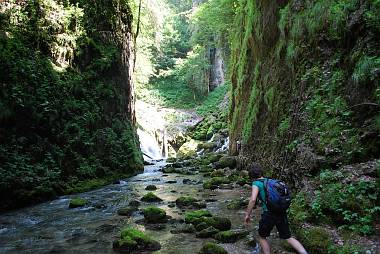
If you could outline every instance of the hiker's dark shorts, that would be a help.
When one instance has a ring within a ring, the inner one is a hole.
[[[259,223],[259,229],[258,231],[260,236],[264,238],[269,236],[271,231],[272,230],[274,226],[276,226],[279,233],[279,237],[282,239],[287,239],[291,237],[288,220],[286,214],[281,215],[273,214],[269,212],[264,212]]]

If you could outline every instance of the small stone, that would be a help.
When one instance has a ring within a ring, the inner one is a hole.
[[[130,216],[134,213],[133,212],[137,211],[137,208],[135,207],[124,207],[126,208],[122,208],[117,211],[118,215],[125,216]]]
[[[157,190],[157,187],[154,185],[149,185],[147,186],[146,186],[145,190],[153,191]]]

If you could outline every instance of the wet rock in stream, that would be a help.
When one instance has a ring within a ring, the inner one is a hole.
[[[157,190],[157,186],[153,185],[149,185],[147,186],[146,186],[145,190],[153,191]]]
[[[127,228],[122,231],[120,235],[120,239],[113,242],[113,249],[120,253],[133,253],[138,251],[140,252],[155,251],[161,249],[160,243],[152,239],[146,235],[141,231],[134,228]]]
[[[147,202],[158,202],[162,201],[162,199],[158,197],[154,194],[151,192],[150,192],[146,194],[141,198],[142,201]]]
[[[166,211],[157,207],[150,207],[143,209],[143,213],[145,222],[150,223],[162,223],[167,222],[167,220]]]
[[[228,254],[228,253],[225,249],[218,245],[214,243],[210,242],[205,242],[202,247],[200,251],[199,250],[199,254]]]
[[[138,211],[138,208],[133,206],[129,207],[126,207],[118,209],[117,214],[123,216],[131,216],[134,212]]]
[[[218,233],[219,231],[219,230],[211,226],[207,228],[200,231],[196,233],[196,237],[199,238],[208,238],[212,237]]]

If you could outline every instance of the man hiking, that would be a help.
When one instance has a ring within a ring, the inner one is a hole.
[[[269,202],[267,197],[268,187],[268,181],[275,181],[263,177],[263,171],[259,165],[253,165],[249,170],[249,175],[252,180],[254,180],[252,184],[252,192],[251,196],[246,213],[245,220],[246,224],[250,222],[251,218],[251,212],[255,206],[257,197],[258,197],[261,202],[262,206],[262,214],[261,219],[259,223],[259,227],[258,231],[259,235],[259,241],[264,254],[270,254],[270,246],[266,238],[270,235],[270,233],[274,226],[276,226],[279,233],[279,237],[287,241],[298,253],[303,254],[307,254],[306,250],[299,241],[292,237],[290,231],[288,222],[286,209],[290,203],[290,193],[288,200],[289,204],[281,211],[281,207],[275,211],[273,211],[276,204],[272,205],[272,202],[269,206],[267,203]]]

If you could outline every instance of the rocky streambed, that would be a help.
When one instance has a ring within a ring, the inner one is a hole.
[[[246,177],[238,171],[224,167],[223,160],[233,168],[234,162],[222,155],[208,154],[198,158],[169,162],[161,161],[146,167],[143,173],[129,179],[88,192],[75,195],[64,196],[52,201],[0,215],[0,253],[111,253],[127,251],[120,247],[123,229],[130,228],[136,229],[154,242],[153,248],[145,248],[156,253],[200,253],[201,249],[213,248],[215,243],[229,253],[259,253],[255,240],[259,211],[256,211],[254,222],[246,228],[243,224],[244,212],[250,192],[249,185],[245,185]],[[288,253],[280,250],[278,239],[274,237],[272,241],[276,253]],[[145,251],[137,238],[139,247],[135,250]],[[124,235],[128,241],[132,239],[127,231]],[[75,197],[77,204],[69,207]],[[216,168],[210,167],[213,160]]]

